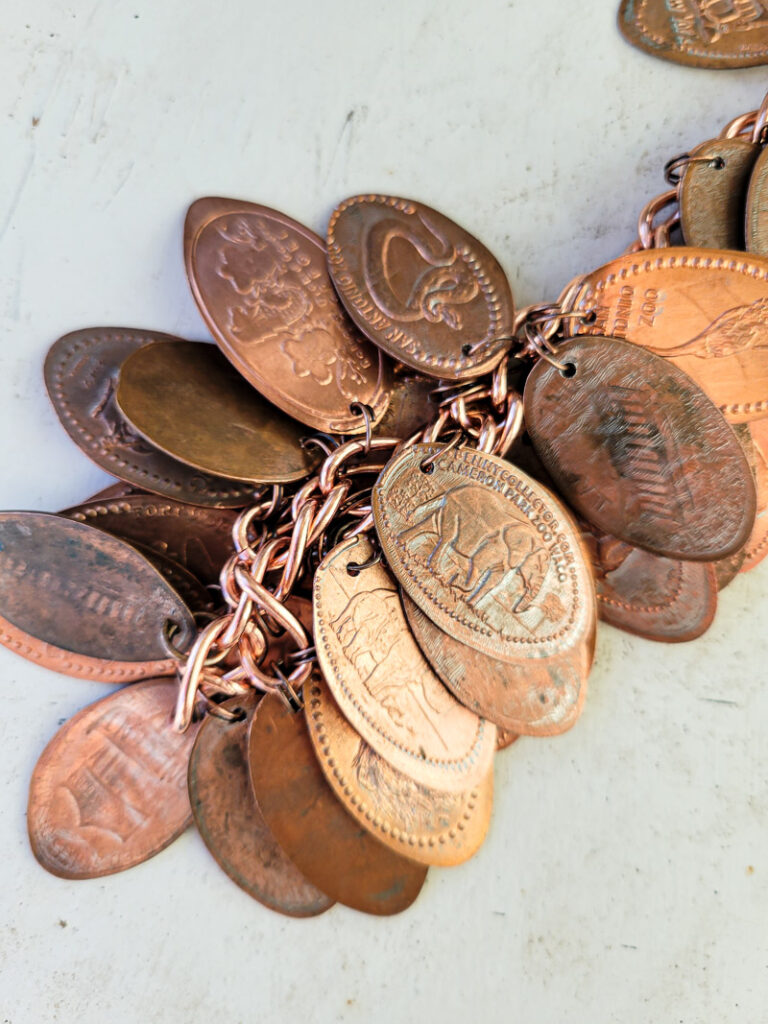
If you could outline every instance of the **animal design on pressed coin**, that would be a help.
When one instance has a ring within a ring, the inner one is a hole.
[[[664,348],[655,348],[647,346],[650,351],[668,358],[689,356],[700,359],[720,359],[736,355],[750,350],[768,348],[768,298],[760,298],[748,305],[737,306],[724,312],[707,327],[693,338],[675,346]]]

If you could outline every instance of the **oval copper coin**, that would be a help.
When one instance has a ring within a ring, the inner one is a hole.
[[[85,525],[51,514],[28,512],[3,512],[0,521],[0,641],[31,660],[66,673],[109,682],[125,681],[174,671],[175,663],[168,658],[162,632],[167,621],[177,624],[176,643],[182,650],[189,646],[195,633],[194,620],[181,598],[138,551],[118,539]]]
[[[681,64],[707,68],[731,68],[748,67],[768,63],[768,8],[762,0],[622,0],[619,15],[619,27],[629,42],[652,55]]]
[[[712,623],[717,607],[718,582],[715,567],[711,564],[669,559],[651,554],[585,526],[584,535],[595,573],[599,618],[608,624],[651,640],[670,643],[690,641],[702,635]]]
[[[228,478],[249,481],[255,484],[291,482],[306,477],[318,460],[317,452],[305,451],[301,443],[307,432],[305,428],[269,403],[243,379],[214,344],[179,341],[155,342],[140,348],[127,358],[120,369],[116,398],[120,411],[137,432],[166,454],[205,473],[217,472]]]
[[[671,360],[698,383],[731,422],[744,422],[768,415],[768,308],[768,259],[749,254],[673,247],[619,258],[587,276],[576,307],[586,313],[595,311],[595,322],[579,328],[578,333],[615,337],[637,344]]]
[[[191,806],[197,828],[210,852],[227,875],[247,893],[271,909],[291,917],[309,917],[321,914],[332,906],[332,901],[307,881],[279,846],[264,820],[252,791],[248,765],[247,734],[258,697],[254,694],[243,694],[224,703],[226,710],[242,709],[242,719],[230,722],[209,714],[200,728],[189,761],[188,781]]]
[[[408,438],[436,419],[439,412],[439,401],[434,394],[435,382],[426,378],[395,376],[387,410],[374,431],[374,436],[401,438]]]
[[[746,572],[756,567],[768,555],[768,420],[762,420],[749,424],[750,444],[748,448],[750,462],[755,476],[757,499],[757,512],[754,527],[744,547],[744,560],[740,571]]]
[[[429,788],[461,793],[484,780],[490,768],[495,746],[495,728],[463,707],[440,682],[414,641],[407,624],[396,585],[380,562],[358,571],[355,567],[373,561],[373,547],[367,538],[358,537],[341,543],[328,554],[315,573],[313,601],[315,641],[320,667],[343,714],[363,739],[395,768]]]
[[[354,332],[335,294],[327,270],[324,242],[307,228],[282,213],[250,203],[220,198],[203,198],[192,204],[186,216],[184,244],[187,274],[200,311],[223,352],[244,377],[278,407],[301,422],[322,431],[356,434],[365,430],[365,419],[350,403],[368,404],[377,423],[387,406],[390,372],[379,350]]]
[[[58,731],[39,758],[31,780],[27,818],[30,843],[37,860],[51,873],[71,880],[98,877],[132,868],[165,848],[187,828],[192,818],[186,782],[188,760],[198,727],[194,726],[182,736],[172,729],[171,721],[178,688],[175,682],[152,679],[120,690],[80,711]]]
[[[180,597],[193,614],[201,612],[212,612],[215,606],[214,597],[215,592],[206,586],[184,567],[164,553],[137,542],[132,542],[132,546],[154,567]],[[223,603],[219,596],[219,604]]]
[[[466,706],[506,731],[519,735],[548,736],[560,734],[573,726],[583,710],[587,692],[587,681],[591,663],[590,644],[582,644],[558,657],[541,658],[529,657],[517,663],[491,658],[443,633],[416,604],[404,594],[404,604],[409,625],[419,645],[436,672],[453,694]]]
[[[205,585],[218,584],[221,568],[234,551],[232,529],[239,512],[235,510],[195,506],[156,496],[131,494],[123,497],[90,500],[63,513],[66,517],[95,527],[129,542],[141,544],[169,557],[181,565]]]
[[[351,318],[364,333],[393,358],[433,377],[454,380],[477,376],[495,366],[509,346],[514,314],[512,296],[504,272],[492,254],[476,239],[439,212],[420,203],[390,196],[363,195],[344,200],[334,211],[328,229],[328,260],[334,284]]]
[[[152,342],[177,340],[167,335],[120,328],[94,328],[70,333],[60,338],[49,350],[45,363],[45,380],[49,395],[62,424],[74,441],[94,462],[110,473],[129,483],[152,492],[193,504],[217,507],[243,507],[253,501],[253,487],[201,473],[168,457],[135,433],[118,410],[115,397],[120,366],[131,353]]]
[[[600,531],[665,557],[709,561],[728,556],[745,543],[755,521],[755,487],[745,456],[731,427],[693,380],[672,363],[640,347],[610,338],[584,337],[558,348],[558,359],[567,370],[540,359],[525,382],[524,405],[527,428],[540,457],[565,500]]]
[[[745,225],[746,247],[748,251],[768,257],[768,148],[763,147],[754,165],[747,192]]]
[[[324,679],[316,677],[309,683],[304,695],[306,717],[315,752],[328,782],[348,812],[379,840],[403,856],[426,865],[451,866],[467,861],[480,847],[487,833],[492,809],[493,783],[492,768],[477,786],[458,794],[427,788],[392,767],[365,742],[342,715]]]
[[[279,844],[305,877],[332,899],[360,911],[378,915],[391,915],[407,909],[419,894],[428,869],[396,854],[377,840],[348,814],[331,789],[317,760],[303,714],[290,712],[278,697],[268,695],[259,703],[252,721],[249,737],[249,766],[254,793],[264,818]]]
[[[414,445],[391,460],[373,489],[373,508],[377,532],[388,564],[405,592],[443,632],[491,657],[518,662],[528,657],[555,656],[584,643],[593,633],[596,613],[593,577],[583,553],[579,533],[564,508],[545,488],[503,459],[465,448],[447,449],[439,445]]]
[[[760,152],[760,146],[747,139],[737,137],[706,142],[692,150],[683,172],[679,188],[679,198],[681,226],[686,245],[707,248],[739,250],[744,249],[744,213],[751,172]]]

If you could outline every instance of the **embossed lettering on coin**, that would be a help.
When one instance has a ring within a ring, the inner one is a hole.
[[[31,780],[27,818],[31,846],[38,861],[51,873],[72,879],[97,877],[122,871],[142,862],[169,845],[192,821],[186,783],[187,765],[197,726],[180,736],[170,725],[178,685],[166,680],[149,680],[120,690],[79,712],[57,732],[40,757]]]
[[[491,769],[477,786],[460,793],[451,793],[428,788],[395,769],[365,742],[342,715],[324,679],[319,677],[312,680],[305,692],[305,711],[310,735],[321,766],[329,783],[350,814],[383,843],[405,856],[423,864],[449,866],[464,862],[474,854],[483,842],[488,828],[492,807],[493,775]]]
[[[372,408],[374,422],[380,419],[387,405],[389,369],[378,349],[355,333],[336,297],[328,274],[324,242],[312,232],[284,214],[258,205],[227,199],[208,198],[195,201],[188,211],[185,228],[185,255],[188,277],[200,311],[225,355],[248,381],[286,413],[316,429],[351,433],[365,430],[365,420],[349,403],[363,402]]]
[[[508,347],[514,313],[512,298],[503,270],[489,251],[477,240],[441,213],[414,201],[379,195],[363,195],[344,200],[333,213],[328,230],[328,259],[335,286],[353,320],[363,332],[392,357],[434,377],[455,380],[478,375],[494,366]]]
[[[768,5],[762,0],[622,0],[618,23],[628,41],[649,53],[675,62],[699,67],[722,68],[748,67],[768,62]]]
[[[410,634],[395,583],[380,562],[358,572],[354,567],[372,560],[373,550],[370,540],[360,537],[343,542],[329,553],[318,568],[314,584],[314,634],[321,669],[342,711],[358,733],[394,767],[427,787],[460,792],[481,781],[490,769],[495,743],[495,728],[467,710],[448,692],[433,672]]]
[[[752,254],[671,247],[653,252],[623,256],[588,275],[576,305],[581,311],[597,313],[595,323],[579,326],[578,333],[614,337],[638,344],[673,361],[699,384],[731,422],[743,422],[768,416],[768,259]]]
[[[253,486],[204,474],[172,459],[152,446],[129,426],[117,407],[116,392],[119,368],[125,359],[139,348],[155,341],[172,341],[179,340],[157,332],[151,333],[121,328],[94,328],[70,333],[62,337],[51,347],[45,362],[45,382],[52,402],[63,425],[76,444],[96,463],[108,472],[129,483],[152,492],[193,504],[217,507],[242,507],[253,501]]]
[[[242,709],[242,720],[231,722],[211,715],[204,720],[190,757],[188,778],[191,806],[199,832],[215,859],[230,878],[250,895],[274,911],[295,917],[316,916],[329,908],[333,902],[305,879],[279,846],[264,820],[251,788],[247,751],[247,734],[258,697],[253,693],[233,698],[224,704],[227,710]]]
[[[177,625],[176,643],[185,650],[196,631],[189,609],[153,566],[134,547],[89,526],[49,514],[28,512],[3,512],[0,521],[0,641],[33,661],[71,674],[111,682],[147,677],[153,668],[156,674],[174,671],[162,640],[163,627],[169,619]],[[77,664],[82,656],[85,666]]]
[[[492,657],[518,662],[528,656],[547,657],[583,643],[595,627],[595,597],[591,572],[582,553],[579,534],[564,508],[546,489],[505,460],[463,448],[445,451],[438,445],[415,445],[390,461],[373,490],[373,507],[377,531],[389,566],[405,591],[442,631]],[[427,456],[438,456],[429,474],[420,467]]]
[[[744,249],[744,211],[751,172],[761,148],[746,138],[712,140],[692,149],[689,162],[685,167],[679,189],[681,226],[686,245],[708,248],[739,250]]]
[[[279,844],[305,877],[330,898],[358,910],[377,915],[391,915],[405,910],[416,899],[426,878],[427,868],[404,858],[382,844],[350,816],[329,785],[317,760],[303,714],[290,712],[278,697],[268,695],[260,701],[253,718],[249,735],[249,764],[253,790],[264,818]]]
[[[569,369],[565,372],[541,359],[525,382],[526,425],[541,459],[565,499],[599,530],[666,557],[708,561],[724,557],[744,544],[754,523],[755,503],[754,486],[745,457],[731,427],[694,381],[676,366],[638,346],[608,338],[579,338],[559,348],[558,357]]]

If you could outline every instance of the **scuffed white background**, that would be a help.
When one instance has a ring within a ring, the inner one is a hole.
[[[616,255],[632,238],[637,211],[662,185],[664,160],[715,133],[731,116],[758,105],[768,82],[766,71],[706,72],[666,65],[627,47],[616,30],[614,0],[572,4],[551,0],[349,3],[170,0],[64,3],[5,0],[0,45],[0,507],[56,509],[88,496],[107,480],[71,443],[48,406],[40,373],[47,345],[68,329],[99,324],[152,327],[194,338],[206,335],[184,281],[180,231],[187,203],[203,194],[233,195],[281,208],[322,233],[333,204],[351,193],[377,190],[426,200],[477,234],[501,259],[520,304],[554,297],[568,279]],[[37,755],[60,723],[107,688],[55,676],[0,649],[0,1024],[208,1022],[522,1021],[526,1024],[627,1024],[762,1021],[768,1004],[768,696],[766,692],[768,565],[726,590],[707,638],[679,648],[650,644],[602,627],[586,712],[574,731],[558,740],[522,741],[498,759],[496,810],[488,843],[470,865],[432,873],[418,903],[399,919],[375,920],[338,907],[317,921],[286,921],[252,902],[225,877],[192,832],[155,859],[124,875],[73,884],[45,875],[28,850],[25,829],[26,786]]]

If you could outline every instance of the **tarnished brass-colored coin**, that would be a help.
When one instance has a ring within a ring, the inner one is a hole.
[[[718,406],[730,422],[744,422],[768,416],[768,359],[764,358],[768,342],[768,259],[756,255],[679,247],[622,256],[588,275],[575,305],[586,314],[595,311],[595,322],[578,326],[577,333],[610,336],[632,342],[669,359],[691,376]]]
[[[301,422],[322,431],[357,433],[366,430],[366,420],[351,403],[368,404],[375,423],[383,416],[388,400],[390,371],[380,351],[353,331],[329,279],[324,242],[307,228],[283,214],[256,204],[221,198],[203,198],[192,204],[186,216],[184,245],[187,274],[200,311],[225,355],[248,381],[277,406]]]
[[[567,502],[602,532],[665,557],[710,561],[730,555],[746,542],[755,520],[755,488],[747,461],[732,429],[698,385],[674,364],[638,346],[611,338],[583,337],[559,347],[558,360],[565,369],[541,359],[526,380],[524,399],[526,426],[541,459]]]
[[[305,711],[311,739],[320,764],[331,787],[348,812],[379,840],[403,856],[426,865],[452,866],[468,860],[480,847],[488,830],[492,808],[493,782],[492,767],[478,785],[464,792],[452,793],[427,788],[395,769],[359,736],[340,711],[325,680],[318,675],[305,688]]]
[[[434,395],[435,381],[424,378],[401,376],[395,376],[387,410],[374,431],[374,436],[401,438],[408,438],[438,417],[439,404]]]
[[[680,64],[706,68],[729,68],[748,67],[768,63],[768,5],[762,0],[622,0],[619,15],[619,27],[628,42],[653,55]]]
[[[71,879],[93,878],[123,871],[144,861],[164,849],[187,828],[192,818],[186,782],[188,760],[198,727],[194,725],[181,736],[170,725],[178,686],[169,680],[152,679],[117,691],[79,712],[59,730],[40,756],[31,780],[27,818],[30,843],[37,860],[52,874]]]
[[[705,248],[740,250],[745,247],[744,226],[745,207],[751,172],[760,153],[760,146],[748,139],[738,137],[717,139],[702,144],[691,151],[680,182],[679,195],[681,226],[686,245]]]
[[[718,587],[715,566],[704,563],[674,560],[654,555],[634,547],[583,524],[583,534],[595,573],[599,616],[601,620],[626,631],[653,640],[667,643],[690,641],[703,634],[711,625],[716,611]]]
[[[251,896],[271,909],[291,917],[307,917],[319,915],[333,905],[333,901],[306,880],[278,844],[265,822],[252,791],[248,763],[247,734],[258,697],[253,693],[230,699],[223,705],[227,711],[242,710],[242,719],[229,722],[210,714],[203,722],[190,757],[188,776],[190,802],[197,827],[211,854],[229,877]]]
[[[328,784],[316,757],[303,714],[291,712],[278,697],[268,695],[260,701],[252,720],[248,751],[251,780],[258,805],[268,826],[282,849],[307,879],[330,898],[354,909],[377,915],[391,915],[402,911],[412,904],[423,886],[427,871],[425,867],[398,855],[381,843],[349,815]]]
[[[746,572],[756,567],[768,554],[768,419],[749,423],[750,444],[748,450],[750,463],[755,477],[757,498],[757,512],[754,527],[744,547],[744,559],[740,572]]]
[[[547,658],[527,657],[516,663],[490,657],[442,632],[407,595],[402,595],[409,625],[419,645],[437,674],[456,697],[467,707],[507,731],[518,735],[549,736],[565,732],[575,724],[584,707],[594,638],[560,655]]]
[[[189,646],[196,629],[188,607],[160,574],[135,548],[92,527],[51,514],[28,512],[2,512],[0,522],[0,642],[33,661],[67,674],[107,682],[121,682],[174,672],[175,664],[168,656],[163,641],[164,626],[169,622],[176,624],[175,643],[182,650]]]
[[[170,558],[182,566],[205,585],[217,584],[222,567],[233,551],[232,528],[239,513],[235,510],[199,507],[151,495],[130,494],[123,497],[103,499],[96,498],[65,511],[67,518],[88,524],[134,544],[141,544]]]
[[[328,261],[334,284],[351,318],[364,333],[393,358],[434,377],[455,380],[476,376],[494,367],[509,346],[514,314],[512,296],[504,272],[492,254],[476,239],[439,212],[415,201],[380,195],[361,195],[342,201],[335,210],[328,226]]]
[[[768,256],[768,148],[763,147],[754,165],[750,179],[747,193],[745,225],[746,247],[748,251],[764,256]]]
[[[242,507],[253,501],[253,486],[200,473],[168,457],[135,433],[118,410],[115,397],[120,366],[131,353],[152,342],[178,340],[157,332],[145,332],[120,328],[93,328],[70,333],[60,338],[50,349],[45,362],[45,380],[50,398],[64,427],[78,446],[99,466],[128,483],[155,493],[193,504],[217,507]]]
[[[421,653],[408,628],[397,587],[380,562],[359,571],[356,567],[373,561],[373,546],[367,538],[355,537],[336,546],[321,563],[314,578],[314,634],[320,667],[342,712],[362,738],[392,766],[428,788],[460,793],[481,782],[489,771],[495,746],[495,727],[468,711],[447,691]]]
[[[178,340],[154,342],[138,349],[126,359],[120,370],[116,397],[119,409],[135,430],[157,448],[181,462],[205,473],[217,472],[224,476],[257,484],[290,482],[306,477],[318,460],[318,451],[305,450],[301,443],[307,429],[269,403],[243,379],[215,345]]]
[[[414,445],[391,460],[373,490],[373,508],[377,531],[388,565],[407,594],[443,632],[491,657],[518,663],[530,656],[544,659],[583,645],[593,633],[596,614],[594,584],[577,529],[564,508],[545,488],[505,460],[465,448],[448,450],[439,445]]]

